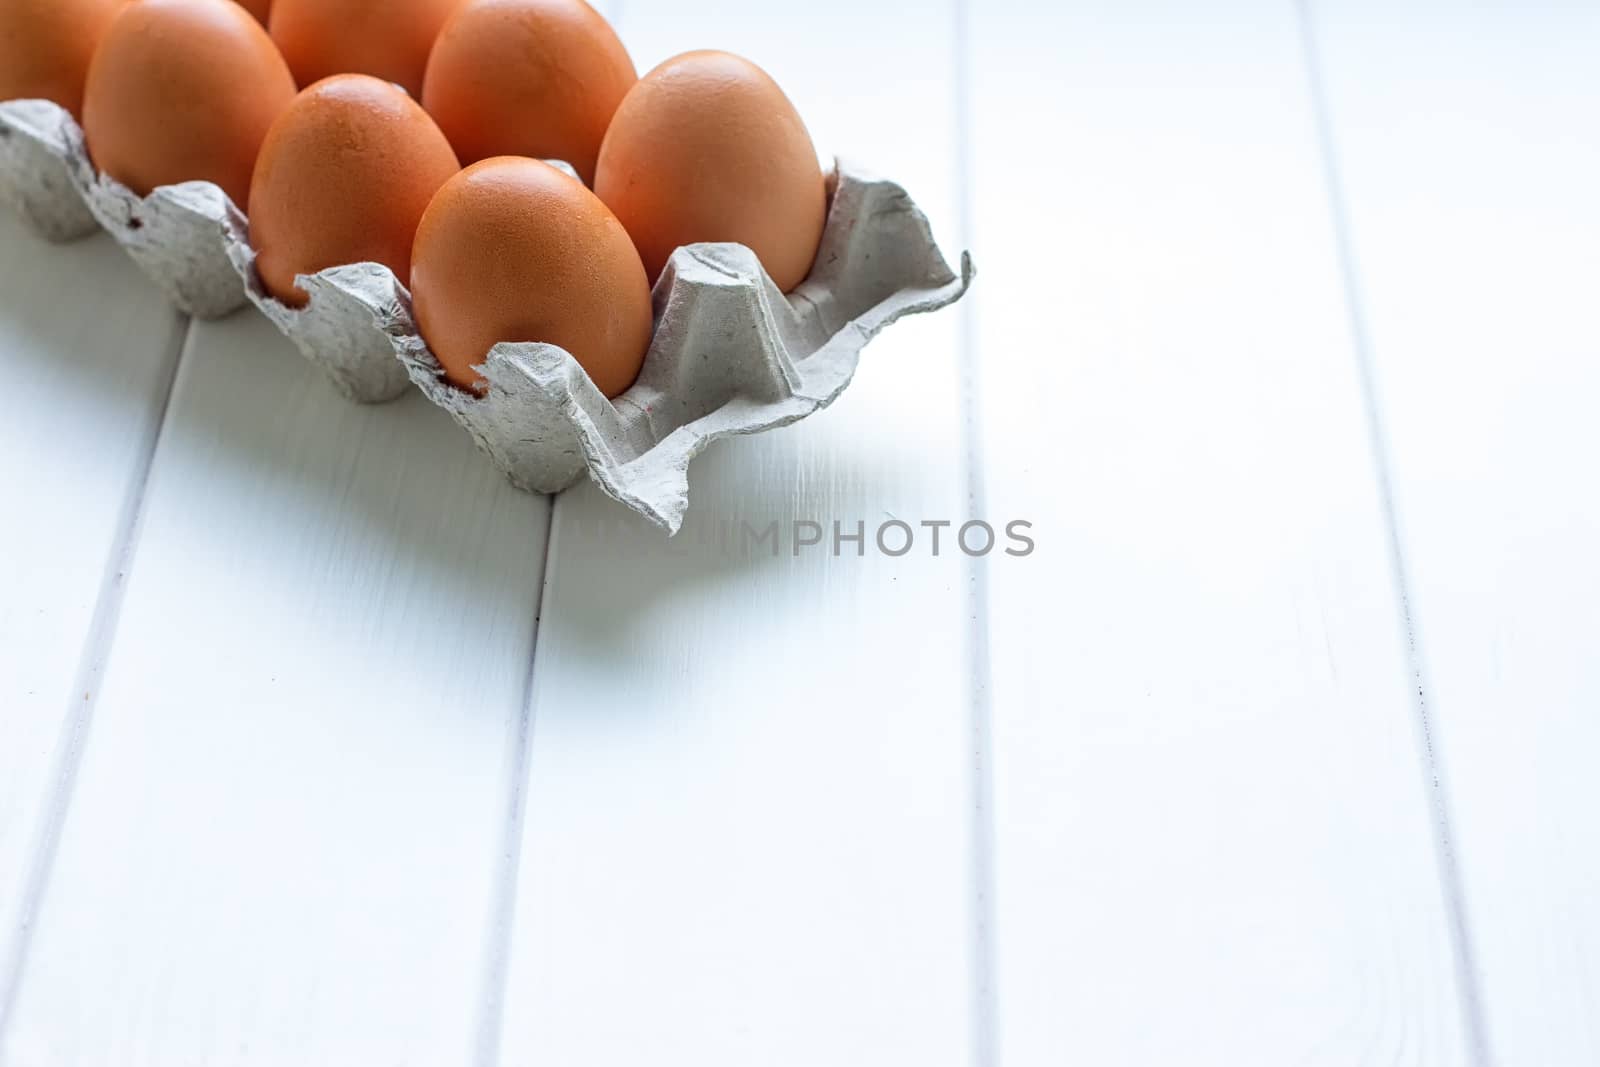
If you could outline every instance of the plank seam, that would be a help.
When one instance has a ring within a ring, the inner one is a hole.
[[[523,827],[525,819],[534,715],[534,684],[539,632],[551,574],[551,561],[554,554],[556,497],[551,497],[546,509],[545,552],[539,579],[539,594],[535,604],[532,634],[509,776],[507,804],[495,898],[491,907],[483,983],[483,1008],[478,1027],[474,1062],[481,1067],[495,1067],[499,1062],[520,871]]]
[[[1335,248],[1361,391],[1370,452],[1385,528],[1388,553],[1411,684],[1414,729],[1420,741],[1421,768],[1430,809],[1434,852],[1456,974],[1459,1006],[1472,1064],[1481,1067],[1493,1062],[1464,888],[1458,862],[1444,758],[1438,742],[1439,726],[1434,720],[1418,622],[1412,609],[1412,585],[1404,547],[1393,469],[1373,343],[1361,288],[1351,218],[1336,146],[1331,107],[1310,0],[1295,0],[1325,187],[1334,234]]]
[[[100,696],[100,684],[116,638],[125,592],[138,548],[145,515],[145,501],[160,443],[165,434],[178,375],[187,348],[191,322],[186,316],[175,314],[161,379],[159,407],[139,443],[137,462],[120,510],[114,537],[105,562],[100,586],[58,740],[45,805],[36,828],[32,856],[23,877],[22,904],[16,936],[0,971],[0,1051],[4,1048],[38,918],[48,886]]]
[[[971,685],[968,708],[972,758],[971,771],[972,806],[970,815],[971,879],[970,885],[973,1046],[970,1054],[974,1067],[995,1067],[999,1062],[998,1013],[995,960],[995,901],[991,663],[988,629],[989,615],[989,574],[985,556],[967,559],[967,644]],[[956,122],[955,179],[960,247],[970,248],[975,234],[971,157],[974,149],[973,84],[970,45],[970,0],[953,0],[953,57]],[[987,519],[976,323],[975,294],[970,293],[957,309],[961,321],[960,350],[961,400],[969,519]]]
[[[535,674],[540,628],[552,573],[557,533],[556,513],[560,494],[547,495],[544,536],[545,550],[541,570],[525,679],[509,778],[509,789],[495,897],[491,909],[482,986],[482,1012],[478,1024],[473,1062],[479,1067],[497,1067],[501,1058],[505,1008],[509,988],[511,955],[520,878],[523,829],[526,815],[535,710]],[[595,5],[620,36],[623,0],[597,1]]]

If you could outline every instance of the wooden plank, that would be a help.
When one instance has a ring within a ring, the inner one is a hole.
[[[738,523],[818,521],[831,542],[831,523],[957,519],[962,509],[962,446],[957,383],[958,311],[900,323],[869,347],[855,385],[833,408],[787,431],[719,444],[696,462],[689,526],[674,542],[639,526],[589,487],[559,498],[535,677],[533,741],[503,1028],[502,1062],[581,1064],[953,1063],[966,1059],[973,1029],[969,972],[968,768],[964,569],[958,555],[833,556],[831,543],[794,555],[788,534],[778,556],[740,542]],[[760,62],[791,95],[824,153],[843,152],[908,185],[954,252],[953,21],[949,5],[824,3],[756,11],[734,0],[698,0],[666,6],[628,5],[620,29],[642,70],[691,47],[724,47]]]
[[[990,561],[998,928],[999,1041],[1004,1064],[1463,1063],[1465,1042],[1395,599],[1294,9],[1277,3],[1040,3],[1002,0],[973,6],[976,256],[985,269],[978,310],[988,511],[1037,523],[1035,556]]]
[[[1385,425],[1417,644],[1426,660],[1425,695],[1448,788],[1463,908],[1481,988],[1488,1059],[1506,1064],[1572,1064],[1600,1062],[1600,819],[1596,815],[1593,755],[1600,747],[1600,674],[1595,671],[1596,634],[1600,634],[1600,486],[1593,473],[1600,446],[1600,339],[1595,328],[1600,289],[1600,62],[1600,13],[1593,5],[1492,3],[1457,6],[1416,0],[1401,6],[1366,2],[1316,5],[1315,28],[1345,205],[1356,290]]]
[[[99,605],[114,598],[120,555],[150,456],[185,324],[105,236],[66,246],[51,246],[35,238],[10,213],[0,213],[0,376],[4,377],[7,409],[0,423],[0,490],[6,495],[6,518],[0,522],[0,767],[0,1016],[39,855],[51,837],[59,776],[70,769],[72,746],[96,656],[90,637]]]
[[[387,407],[349,405],[256,314],[195,326],[151,477],[134,565],[72,804],[0,1060],[21,1063],[463,1063],[472,1053],[522,710],[545,542],[547,500],[512,491],[446,416],[414,395]]]

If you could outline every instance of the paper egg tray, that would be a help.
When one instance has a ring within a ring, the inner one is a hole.
[[[787,296],[777,289],[748,247],[706,243],[677,250],[654,290],[655,332],[638,381],[614,401],[603,396],[569,353],[548,343],[501,343],[491,350],[482,369],[490,387],[483,397],[452,387],[414,326],[409,292],[385,266],[369,263],[341,266],[298,279],[311,298],[305,310],[290,309],[265,293],[257,276],[245,218],[218,187],[202,181],[164,187],[143,198],[95,171],[72,116],[45,100],[0,102],[0,195],[48,240],[68,240],[105,227],[182,311],[212,319],[252,302],[349,398],[365,403],[394,399],[412,382],[467,430],[481,450],[521,489],[557,493],[588,472],[608,495],[674,533],[688,508],[688,465],[713,440],[788,425],[830,404],[851,381],[862,349],[873,336],[903,315],[934,310],[961,298],[975,275],[969,255],[955,273],[933,240],[927,220],[902,188],[841,163],[831,177],[829,218],[811,276]]]

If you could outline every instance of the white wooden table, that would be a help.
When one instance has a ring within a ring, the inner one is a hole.
[[[695,45],[746,52],[788,88],[820,143],[907,183],[952,253],[971,246],[983,273],[970,301],[881,337],[837,406],[791,430],[721,445],[697,462],[691,532],[668,543],[587,486],[550,500],[514,492],[419,396],[370,410],[347,404],[256,314],[190,324],[171,311],[106,238],[50,248],[0,219],[0,959],[0,1062],[8,1067],[119,1064],[937,1065],[1406,1063],[1557,1067],[1600,1063],[1600,418],[1600,5],[1574,2],[1179,2],[641,0],[613,13],[641,68]],[[736,519],[1032,521],[1032,556],[729,553],[694,531]]]

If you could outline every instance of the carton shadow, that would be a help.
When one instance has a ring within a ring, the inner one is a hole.
[[[74,389],[112,397],[126,395],[131,379],[142,375],[151,359],[171,360],[183,326],[182,316],[168,306],[108,236],[101,233],[67,244],[50,244],[34,234],[8,212],[0,211],[0,246],[7,254],[0,258],[0,343],[6,346],[4,357],[7,374],[37,374],[39,379],[67,378]],[[113,326],[119,339],[137,336],[153,350],[119,352],[108,361],[104,337]]]
[[[884,505],[906,481],[905,472],[867,452],[852,454],[847,462],[829,462],[828,422],[836,413],[823,412],[809,421],[756,436],[717,441],[693,463],[694,489],[682,532],[670,540],[650,522],[614,502],[592,483],[582,483],[557,498],[552,530],[552,563],[544,600],[540,653],[578,658],[599,670],[626,664],[636,648],[661,629],[688,632],[705,626],[705,612],[727,610],[756,621],[764,613],[758,602],[770,598],[772,611],[788,610],[799,598],[822,611],[854,610],[863,585],[849,575],[855,569],[876,567],[875,582],[889,582],[896,562],[876,555],[870,543],[876,522],[891,517]],[[862,558],[848,542],[837,556],[832,550],[832,523],[839,519],[848,534],[862,521],[869,544]],[[772,655],[754,629],[724,651],[730,655]],[[796,523],[816,523],[803,536],[821,535],[821,544],[796,546]],[[853,402],[848,393],[838,405]]]
[[[7,212],[0,215],[0,369],[29,408],[19,465],[33,464],[28,453],[74,456],[130,447],[129,424],[163,418],[143,500],[152,535],[177,537],[203,561],[217,554],[245,585],[273,568],[284,583],[334,585],[356,579],[406,581],[491,618],[529,616],[538,591],[548,500],[516,492],[476,452],[464,431],[415,393],[392,405],[368,407],[349,403],[262,316],[248,309],[214,322],[186,321],[105,233],[59,246],[40,239]],[[323,553],[327,573],[314,577],[292,572]],[[322,591],[306,589],[306,604],[328,602]],[[50,405],[61,404],[64,416],[51,419]],[[142,465],[126,458],[130,479]],[[81,565],[102,567],[103,556]]]
[[[387,405],[351,404],[261,314],[245,309],[219,321],[189,323],[146,493],[145,509],[155,515],[176,512],[186,542],[230,549],[227,566],[247,579],[344,587],[356,580],[408,581],[428,589],[442,601],[496,619],[525,618],[538,600],[548,509],[557,502],[543,619],[570,631],[584,657],[602,664],[626,653],[626,636],[647,625],[670,624],[674,607],[726,586],[730,597],[759,573],[802,568],[806,580],[826,581],[826,567],[854,564],[813,549],[797,560],[787,539],[794,520],[827,520],[803,485],[809,476],[808,424],[714,444],[695,461],[695,490],[686,529],[676,539],[606,497],[585,480],[557,498],[529,495],[512,488],[447,414],[414,391]],[[106,374],[104,353],[84,350],[72,322],[93,310],[95,292],[138,290],[136,301],[162,299],[104,234],[69,245],[48,245],[6,218],[0,236],[32,246],[4,282],[0,312],[17,347],[7,361],[47,360],[71,370],[71,389],[96,393],[96,404],[145,404],[153,398],[124,391],[118,378]],[[867,515],[900,475],[892,469],[874,469],[866,456],[852,460],[848,485],[831,485],[835,514]],[[740,523],[760,532],[776,521],[785,539],[775,555],[765,542],[746,543]],[[303,590],[307,610],[327,600],[330,588]],[[292,540],[296,551],[262,550],[264,541]],[[303,572],[308,557],[324,569],[320,575]]]

